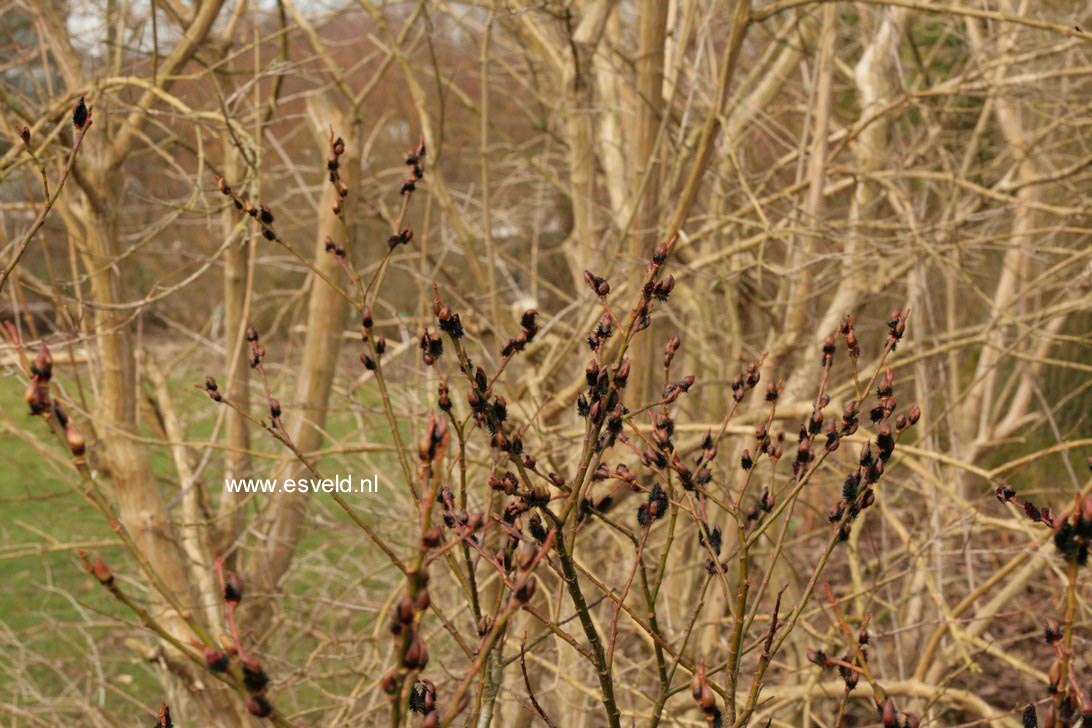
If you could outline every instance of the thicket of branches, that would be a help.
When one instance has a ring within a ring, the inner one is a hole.
[[[39,579],[52,554],[65,554],[55,587],[80,617],[14,630],[0,613],[2,713],[16,725],[252,725],[885,725],[1077,726],[1092,713],[1087,554],[1092,535],[1089,406],[1092,269],[1088,184],[1092,177],[1089,9],[1079,2],[640,0],[346,3],[110,2],[3,3],[0,301],[4,387],[30,410],[2,412],[4,445],[27,453],[109,532],[104,540],[0,528],[0,558],[26,565],[22,578]],[[227,493],[228,478],[320,479],[378,474],[379,494]],[[0,480],[26,480],[19,461],[0,467]]]

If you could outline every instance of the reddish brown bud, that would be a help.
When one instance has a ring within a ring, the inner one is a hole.
[[[897,715],[895,705],[892,699],[888,697],[881,706],[880,714],[883,725],[887,728],[894,728],[897,724]]]
[[[265,718],[272,714],[273,710],[272,706],[264,696],[260,695],[248,695],[245,703],[247,709],[251,714],[261,718]]]
[[[1060,623],[1055,619],[1048,617],[1043,619],[1044,634],[1045,640],[1051,644],[1058,642],[1062,638],[1063,634]]]
[[[398,621],[404,624],[409,624],[413,622],[416,612],[413,599],[408,594],[404,594],[396,610],[396,617]]]
[[[409,669],[414,669],[423,668],[427,665],[429,658],[428,646],[418,633],[414,633],[407,649],[403,656],[403,666]]]
[[[39,378],[35,375],[29,381],[24,394],[24,398],[30,410],[31,414],[36,415],[41,414],[49,409],[50,403],[48,395],[42,386]]]
[[[40,348],[31,369],[32,373],[38,376],[44,382],[48,382],[52,375],[53,359],[47,345],[43,343]]]
[[[64,427],[66,441],[72,455],[76,457],[82,457],[86,451],[86,441],[82,434],[74,427],[70,423]]]
[[[74,109],[72,119],[74,127],[78,130],[84,129],[90,119],[91,111],[85,102],[84,96],[80,96]]]
[[[603,297],[609,294],[611,289],[609,283],[604,279],[594,274],[588,270],[584,270],[584,279],[589,288],[598,296]]]
[[[515,593],[516,600],[524,604],[530,601],[536,591],[537,581],[533,574],[530,575],[517,586]]]
[[[210,395],[218,392],[218,386],[216,380],[212,376],[206,375],[205,378],[205,390],[210,393]],[[218,395],[212,399],[217,399]]]
[[[204,654],[207,668],[212,672],[217,673],[225,672],[229,666],[229,659],[226,653],[221,650],[210,647],[206,647]]]
[[[845,338],[849,355],[853,359],[857,359],[860,355],[861,352],[859,344],[855,331],[851,329],[846,335]]]
[[[224,600],[229,604],[238,605],[241,601],[244,592],[243,583],[240,577],[234,572],[230,572],[225,576],[224,585]]]
[[[652,258],[652,263],[658,266],[663,264],[667,257],[669,246],[667,242],[661,242],[655,249]]]
[[[99,582],[105,586],[112,586],[114,582],[114,578],[111,570],[107,563],[101,559],[95,559],[90,565],[88,570]]]
[[[589,386],[594,386],[597,380],[599,371],[599,364],[594,358],[588,361],[585,370],[585,378]]]
[[[393,668],[383,675],[379,683],[382,690],[387,694],[393,694],[397,689],[396,669]]]
[[[1053,702],[1049,702],[1044,709],[1043,714],[1042,728],[1058,728],[1056,709]]]
[[[274,217],[269,206],[264,203],[260,203],[259,208],[259,219],[263,224],[270,225],[274,222]]]
[[[441,540],[441,531],[439,527],[433,527],[426,532],[422,538],[422,542],[426,548],[434,548],[438,546]]]
[[[620,386],[625,386],[626,381],[627,382],[631,372],[631,362],[629,358],[625,358],[619,367],[615,375],[616,380]]]
[[[1061,658],[1057,658],[1051,665],[1048,674],[1048,684],[1051,692],[1057,692],[1059,687],[1063,662]]]
[[[667,275],[663,280],[658,283],[655,290],[655,294],[661,301],[665,301],[673,290],[676,282],[673,275]]]

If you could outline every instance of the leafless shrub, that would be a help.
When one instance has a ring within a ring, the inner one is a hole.
[[[34,418],[0,420],[17,479],[67,483],[86,508],[68,531],[35,522],[32,543],[0,530],[0,559],[65,574],[51,588],[77,616],[46,615],[37,628],[0,626],[11,662],[0,675],[15,697],[0,707],[18,723],[102,725],[140,721],[202,725],[725,725],[1080,725],[1090,713],[1086,638],[1092,483],[1071,457],[1087,447],[1090,262],[1087,232],[1089,17],[1080,4],[676,1],[374,5],[198,3],[12,4],[4,8],[11,62],[0,82],[11,142],[0,149],[4,365]],[[219,483],[240,478],[321,480],[366,469],[378,476],[380,494],[230,493]],[[110,530],[84,538],[89,519]]]

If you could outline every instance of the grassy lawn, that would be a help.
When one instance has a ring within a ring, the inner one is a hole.
[[[72,689],[74,658],[87,653],[86,640],[106,637],[101,613],[114,613],[109,597],[93,587],[70,544],[84,545],[108,558],[118,559],[119,548],[102,546],[113,535],[103,518],[89,506],[74,488],[76,480],[61,467],[37,453],[31,445],[5,427],[0,433],[0,514],[0,637],[8,656],[0,670],[0,696],[17,704],[34,705],[38,700],[31,687]],[[62,452],[45,425],[26,413],[20,381],[14,378],[0,379],[0,409],[4,414],[3,422],[15,424],[42,438],[41,445],[55,452]]]
[[[74,692],[97,704],[110,716],[133,715],[133,697],[149,706],[159,699],[155,671],[121,643],[127,639],[148,637],[129,614],[83,572],[75,549],[81,546],[109,561],[134,595],[144,596],[136,565],[116,542],[103,517],[84,501],[77,488],[78,481],[66,462],[67,456],[43,423],[26,413],[20,378],[0,378],[0,541],[0,641],[9,656],[0,668],[0,700],[27,707]],[[376,570],[364,537],[327,495],[308,496],[309,518],[294,567],[285,584],[285,611],[317,632],[343,636],[350,645],[372,633],[375,612],[390,591],[391,574]],[[355,394],[366,399],[351,406],[335,401],[327,431],[335,445],[350,447],[355,443],[389,444],[392,435],[366,386]],[[204,394],[191,386],[201,377],[183,373],[170,383],[189,440],[202,442],[212,434],[217,410]],[[403,488],[398,467],[386,452],[324,459],[323,474],[380,475],[383,489]],[[352,495],[353,503],[398,545],[397,523],[389,517],[390,491],[379,495]],[[152,467],[168,503],[177,496],[177,478],[167,448],[152,449]],[[285,637],[279,641],[276,661],[287,665],[305,657],[314,644],[310,637]],[[204,476],[213,497],[219,497],[220,458],[216,452]],[[264,432],[255,431],[252,448],[280,455],[285,450]],[[36,444],[60,457],[44,458],[14,427],[41,439]],[[269,463],[258,465],[261,477],[269,477]],[[329,604],[347,605],[351,608],[328,609]],[[306,705],[309,696],[296,695]],[[403,435],[413,438],[408,425]],[[331,580],[338,572],[346,578]]]

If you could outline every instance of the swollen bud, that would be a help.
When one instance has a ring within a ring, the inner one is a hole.
[[[221,650],[208,647],[204,651],[204,656],[207,668],[214,673],[223,673],[229,668],[229,657]]]
[[[1058,692],[1061,680],[1062,662],[1061,658],[1057,658],[1051,665],[1048,672],[1048,685],[1051,692]]]
[[[30,410],[31,414],[38,415],[48,410],[50,405],[50,400],[38,377],[34,376],[29,381],[26,389],[24,393],[24,398]]]
[[[85,97],[80,96],[72,116],[73,125],[76,129],[81,130],[86,126],[91,114],[89,107],[85,104]]]
[[[420,635],[415,633],[413,636],[407,649],[403,656],[403,665],[408,669],[424,668],[427,664],[429,659],[429,654],[427,645]]]
[[[261,718],[265,718],[272,714],[273,710],[272,706],[263,695],[248,695],[245,703],[247,709],[251,714]]]
[[[885,728],[895,728],[897,725],[897,717],[895,705],[892,699],[889,696],[882,705],[880,710],[882,723]]]
[[[64,429],[66,441],[72,455],[76,457],[82,457],[86,451],[86,443],[85,439],[79,431],[74,428],[71,424],[66,424]]]
[[[396,692],[398,686],[396,673],[396,669],[393,668],[380,679],[380,686],[383,691],[388,694],[392,694]]]
[[[514,595],[517,601],[525,604],[530,601],[536,591],[537,581],[534,575],[530,575],[517,587]]]
[[[90,564],[89,571],[100,583],[107,587],[112,586],[114,579],[111,569],[106,562],[101,559],[96,559]]]
[[[32,373],[38,376],[42,381],[47,382],[51,379],[53,363],[53,359],[47,346],[43,343],[39,350],[34,363],[31,368]]]
[[[1048,617],[1043,620],[1044,630],[1044,637],[1049,644],[1055,643],[1061,640],[1063,636],[1062,628],[1058,620]]]
[[[251,655],[248,655],[240,659],[242,669],[244,686],[250,693],[255,694],[262,693],[266,688],[270,681],[269,675],[265,672],[259,659]]]
[[[244,590],[241,578],[235,572],[230,572],[225,576],[224,587],[224,600],[229,604],[238,605],[241,601]]]

